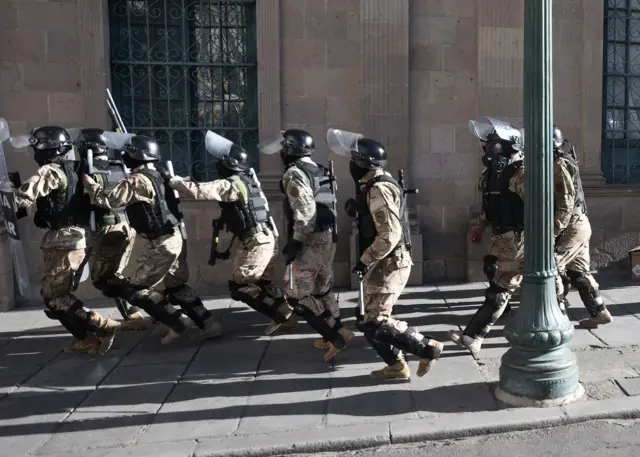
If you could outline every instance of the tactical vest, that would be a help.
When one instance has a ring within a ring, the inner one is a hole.
[[[336,222],[337,216],[336,210],[337,204],[337,196],[332,192],[331,183],[329,176],[329,170],[323,166],[302,161],[298,161],[293,165],[305,173],[312,187],[314,199],[316,206],[316,216],[314,232],[323,232],[332,228]],[[287,197],[283,201],[285,217],[286,216],[289,234],[293,233],[294,222],[293,211]],[[284,185],[281,180],[280,187],[282,192],[285,192]]]
[[[509,189],[511,179],[515,174],[523,165],[523,161],[519,160],[509,164],[502,172],[495,172],[491,171],[487,174],[483,196],[483,210],[486,216],[487,221],[491,226],[494,234],[502,234],[510,231],[521,232],[524,230],[524,203],[518,194]]]
[[[145,202],[137,202],[127,206],[126,212],[130,225],[140,234],[146,238],[152,240],[162,236],[171,234],[179,223],[181,216],[178,203],[172,190],[162,176],[155,170],[146,168],[138,172],[148,178],[152,184],[155,192],[155,198],[153,204]]]
[[[577,161],[572,157],[568,154],[561,154],[558,158],[567,162],[572,166],[575,170],[574,184],[576,188],[576,195],[574,209],[573,214],[578,215],[583,214],[587,214],[586,200],[585,197],[581,180],[579,168]],[[554,205],[555,208],[555,202]]]
[[[62,189],[57,189],[53,191],[46,196],[40,197],[36,200],[36,212],[34,216],[34,222],[37,227],[54,230],[74,226],[80,226],[85,227],[89,225],[90,201],[89,195],[84,190],[83,184],[78,178],[79,162],[65,160],[54,163],[59,166],[65,174],[67,182],[67,186]]]
[[[106,190],[110,190],[116,187],[118,183],[127,177],[124,165],[121,161],[111,160],[107,161],[101,160],[95,160],[93,166],[98,170],[111,172],[108,174],[96,174],[91,177],[102,186]],[[110,210],[93,204],[91,208],[96,216],[96,222],[99,227],[103,227],[116,224],[127,220],[125,209],[119,208]]]
[[[381,182],[387,182],[393,184],[398,190],[401,196],[400,215],[403,234],[403,238],[394,249],[405,247],[411,252],[411,238],[409,216],[406,197],[402,188],[394,178],[385,174],[373,178],[367,181],[358,197],[358,203],[357,207],[358,215],[357,219],[358,225],[358,237],[359,241],[360,255],[373,243],[378,233],[374,221],[373,216],[370,211],[367,202],[368,194],[375,184]]]
[[[240,200],[233,202],[219,202],[221,209],[221,218],[225,221],[225,225],[230,232],[242,241],[253,235],[264,231],[266,227],[270,227],[266,199],[263,195],[260,188],[254,181],[244,174],[239,174],[226,178],[231,182],[240,190],[241,196]]]

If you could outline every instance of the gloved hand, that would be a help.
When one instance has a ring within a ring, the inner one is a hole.
[[[297,240],[293,239],[288,243],[283,250],[283,254],[286,255],[286,265],[291,264],[298,256],[301,252],[303,247],[303,243]]]
[[[484,232],[484,228],[482,227],[474,227],[471,232],[471,242],[475,244],[481,244],[483,239]]]
[[[366,274],[369,269],[369,267],[359,260],[356,264],[352,271],[352,273],[359,274],[362,276],[366,275]]]
[[[357,214],[357,202],[355,199],[351,198],[345,202],[345,207],[344,207],[346,214],[350,217],[355,218]]]
[[[172,179],[172,177],[170,173],[166,168],[160,167],[157,169],[162,178],[166,181],[168,181]]]

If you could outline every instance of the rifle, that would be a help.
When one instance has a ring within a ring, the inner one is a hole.
[[[214,266],[216,263],[217,259],[226,260],[230,258],[230,252],[236,238],[235,234],[229,244],[227,250],[219,253],[217,249],[219,244],[219,235],[223,228],[225,224],[224,219],[220,218],[218,219],[213,219],[212,222],[213,232],[212,237],[212,241],[210,253],[210,257],[208,263],[209,265]]]
[[[416,188],[408,189],[405,186],[404,172],[401,168],[399,171],[398,169],[398,182],[403,192],[403,196],[405,196],[409,194],[418,194],[420,190]]]
[[[332,195],[336,195],[335,181],[336,181],[334,169],[334,162],[329,160],[329,179],[330,187]],[[337,212],[337,201],[334,201],[333,206],[333,211],[335,216],[332,229],[333,233],[332,240],[335,244],[338,240],[338,235]]]

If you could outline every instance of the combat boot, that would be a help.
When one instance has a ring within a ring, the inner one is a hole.
[[[180,315],[180,319],[186,329],[181,333],[179,333],[173,329],[170,328],[168,333],[161,339],[161,344],[167,345],[180,338],[187,331],[185,330],[192,326],[196,324],[186,315]]]
[[[347,346],[339,349],[335,347],[333,343],[329,342],[329,347],[327,351],[324,356],[324,362],[328,362],[335,357],[335,355]],[[338,331],[344,340],[346,345],[354,336],[354,332],[342,326]]]
[[[608,310],[604,309],[605,310],[600,311],[597,316],[586,319],[580,321],[579,324],[582,328],[589,329],[595,329],[600,325],[604,325],[612,322],[613,318]]]
[[[274,334],[278,331],[291,331],[297,328],[297,321],[293,314],[283,323],[278,323],[272,319],[265,331],[265,336],[270,336]]]
[[[463,332],[457,331],[449,331],[449,338],[460,347],[464,349],[468,349],[475,358],[480,350],[484,338],[477,337],[475,339],[463,334]]]
[[[207,339],[216,338],[222,336],[223,332],[221,323],[216,320],[212,315],[204,323],[204,328],[200,332],[200,337],[203,339]]]
[[[138,311],[128,316],[130,318],[127,320],[122,320],[118,321],[121,323],[120,331],[128,331],[126,330],[134,331],[138,331],[145,330],[150,327],[151,322],[144,317],[141,312]]]
[[[98,339],[100,343],[97,349],[97,353],[100,355],[104,355],[111,347],[113,343],[115,338],[115,334],[120,327],[121,323],[117,321],[110,318],[107,318],[103,325],[101,327],[101,335]]]
[[[92,332],[83,340],[74,340],[69,346],[64,349],[64,352],[69,353],[96,353],[100,345],[100,342],[96,336]]]
[[[418,377],[422,377],[426,375],[435,363],[440,356],[444,348],[443,343],[433,339],[429,339],[429,345],[438,349],[435,355],[434,353],[435,358],[431,359],[422,359],[420,360],[416,374]]]
[[[385,366],[384,368],[379,370],[375,370],[370,373],[370,376],[375,379],[382,380],[410,380],[411,374],[409,366],[403,358],[399,358],[395,364],[389,366]]]
[[[331,347],[331,343],[323,338],[319,338],[314,341],[313,346],[318,349],[325,350],[329,349]]]

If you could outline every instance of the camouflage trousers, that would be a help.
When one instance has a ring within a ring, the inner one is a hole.
[[[44,256],[43,275],[41,281],[41,288],[40,293],[45,305],[51,313],[47,313],[50,318],[57,319],[78,339],[84,339],[86,331],[96,331],[100,336],[101,330],[106,324],[107,320],[98,313],[88,308],[73,294],[74,276],[79,269],[85,257],[85,249],[68,250],[51,248],[42,249]],[[73,322],[70,327],[67,322],[70,318]]]
[[[119,224],[109,225],[104,227],[94,234],[91,243],[91,252],[89,263],[92,282],[97,289],[102,290],[107,282],[112,278],[116,276],[121,276],[130,259],[135,239],[135,231],[126,223],[117,223]],[[132,307],[128,302],[123,301],[128,315],[131,315],[139,311],[136,307]]]
[[[406,327],[406,322],[392,318],[393,307],[404,289],[408,281],[413,263],[409,252],[405,249],[397,249],[375,265],[364,284],[364,297],[365,311],[364,322],[373,321],[379,321],[384,325],[396,328],[402,332]]]
[[[339,305],[333,292],[333,264],[336,251],[336,244],[333,240],[333,234],[328,231],[310,234],[305,241],[302,252],[291,265],[291,271],[294,279],[290,282],[289,274],[290,270],[288,267],[285,274],[285,294],[312,311],[315,316],[319,316],[324,313],[328,314],[335,319],[339,319],[340,315]]]
[[[555,245],[555,255],[556,267],[559,273],[556,277],[556,288],[558,296],[566,295],[566,286],[563,282],[562,277],[566,275],[567,271],[577,273],[588,280],[592,289],[599,290],[599,285],[590,273],[590,258],[589,245],[592,232],[591,226],[587,215],[581,215],[566,228],[560,236]]]
[[[278,253],[277,249],[277,241],[271,232],[259,233],[247,239],[239,250],[234,254],[231,279],[238,286],[238,291],[253,298],[258,297],[262,290],[258,282],[271,282],[274,276],[276,261]]]
[[[497,270],[490,282],[489,287],[485,292],[485,301],[468,323],[463,333],[472,338],[484,338],[502,315],[513,293],[522,282],[524,266],[524,235],[511,231],[506,233],[494,235],[491,240],[487,255],[493,257],[494,262],[497,266]]]

